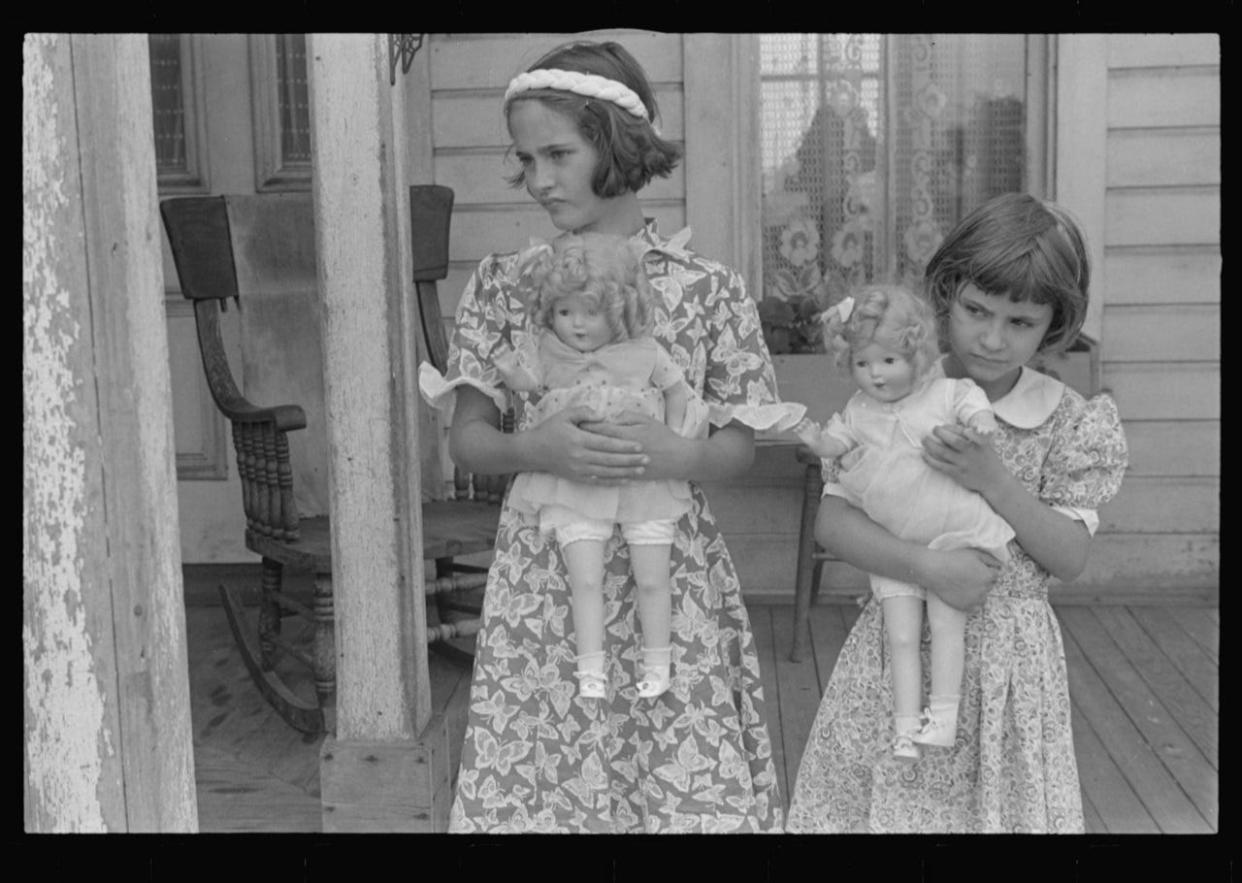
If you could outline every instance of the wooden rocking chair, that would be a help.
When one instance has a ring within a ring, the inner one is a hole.
[[[227,362],[218,319],[229,297],[241,308],[229,215],[229,200],[291,199],[287,196],[207,197],[168,198],[160,205],[183,295],[193,302],[199,346],[208,384],[216,405],[231,424],[242,488],[246,547],[262,558],[256,652],[239,599],[223,584],[218,589],[237,646],[257,688],[286,722],[299,731],[318,734],[326,730],[325,710],[332,706],[335,693],[331,534],[328,516],[300,518],[295,507],[287,433],[307,427],[304,409],[293,403],[260,408],[240,393]],[[427,628],[428,643],[468,663],[473,654],[447,644],[451,639],[472,636],[478,629],[477,606],[454,604],[448,595],[484,585],[487,569],[456,562],[456,557],[491,551],[494,546],[504,482],[461,477],[459,500],[424,502],[422,510],[424,558],[435,562],[436,579],[426,583],[426,593],[437,600]],[[447,345],[439,318],[435,281],[446,276],[452,190],[444,187],[411,187],[411,204],[417,290],[429,352],[438,369],[443,370]],[[282,652],[310,667],[318,700],[310,703],[290,689],[275,668]],[[314,574],[313,602],[309,607],[281,590],[284,567]],[[291,613],[313,622],[310,652],[282,637],[282,617]],[[473,616],[449,622],[440,613],[463,608]]]

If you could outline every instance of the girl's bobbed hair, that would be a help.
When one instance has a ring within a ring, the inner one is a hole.
[[[515,102],[537,100],[572,120],[585,140],[592,144],[600,157],[592,182],[592,191],[601,198],[612,198],[628,192],[637,192],[655,176],[668,177],[682,156],[681,148],[660,136],[652,124],[659,118],[658,106],[644,70],[634,57],[617,42],[576,41],[556,47],[532,64],[527,70],[558,69],[599,76],[622,83],[636,93],[647,110],[648,119],[638,118],[611,101],[555,89],[534,89],[516,94],[505,105],[506,120]],[[523,187],[527,182],[524,168],[507,180],[512,187]]]
[[[650,332],[654,321],[654,296],[637,247],[624,237],[598,233],[565,234],[535,249],[523,267],[522,274],[527,279],[528,307],[535,322],[542,327],[552,328],[556,302],[567,296],[577,295],[594,304],[604,312],[615,342],[643,336]]]
[[[876,284],[864,287],[854,295],[853,307],[847,319],[843,320],[837,307],[823,313],[824,337],[828,350],[833,354],[836,365],[845,373],[849,373],[852,353],[872,343],[876,343],[907,358],[913,367],[915,377],[922,377],[938,355],[934,320],[930,307],[923,299],[908,289],[898,285]]]
[[[1063,351],[1075,341],[1083,325],[1087,311],[1090,270],[1084,239],[1077,225],[1063,208],[1023,193],[1008,193],[994,198],[969,213],[948,236],[930,260],[923,281],[943,338],[951,307],[964,286],[971,283],[988,295],[1006,295],[1013,301],[1052,305],[1053,318],[1040,346],[1041,351]]]

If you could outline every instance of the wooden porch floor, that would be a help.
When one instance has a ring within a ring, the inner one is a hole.
[[[1214,833],[1218,826],[1219,607],[1058,606],[1067,651],[1075,735],[1088,833]],[[232,641],[221,607],[212,605],[187,608],[193,729],[200,832],[320,832],[318,751],[322,740],[305,738],[283,724],[253,689]],[[784,798],[788,798],[820,697],[842,643],[859,610],[853,604],[827,603],[811,609],[812,652],[797,665],[787,659],[792,633],[792,606],[750,604],[767,701],[770,729]],[[455,771],[464,729],[470,674],[464,667],[432,655],[432,707],[447,714],[452,747],[450,761]]]

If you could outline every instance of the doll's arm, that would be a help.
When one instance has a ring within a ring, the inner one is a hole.
[[[989,410],[983,410],[976,413],[969,418],[966,425],[977,434],[984,437],[989,437],[997,431],[998,426],[993,412]]]
[[[506,386],[510,389],[516,391],[532,391],[540,388],[541,384],[539,380],[532,371],[520,363],[515,351],[507,348],[501,349],[493,353],[492,359]]]
[[[823,427],[808,418],[804,418],[792,428],[792,432],[806,445],[822,459],[833,459],[839,457],[852,448],[844,441],[827,433]]]

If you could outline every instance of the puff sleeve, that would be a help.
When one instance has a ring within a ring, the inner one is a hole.
[[[1082,520],[1093,534],[1099,522],[1096,510],[1118,493],[1128,461],[1128,450],[1119,414],[1114,400],[1105,393],[1086,399],[1070,390],[1065,418],[1044,462],[1038,496],[1044,502],[1067,515]]]
[[[510,293],[518,255],[490,256],[482,261],[467,284],[456,313],[455,331],[449,346],[446,372],[442,376],[430,363],[422,362],[419,371],[419,389],[426,401],[442,413],[446,425],[451,423],[455,404],[457,388],[464,385],[472,386],[487,395],[503,413],[510,406],[509,395],[493,360],[494,356],[505,350],[528,349],[530,335],[516,327],[511,317]]]
[[[737,420],[757,430],[783,430],[791,428],[805,415],[805,405],[779,401],[774,373],[755,302],[746,294],[744,280],[733,270],[723,270],[720,280],[713,279],[713,288],[706,301],[706,319],[711,330],[712,344],[709,349],[703,396],[708,405],[710,420],[713,425],[722,426]]]

